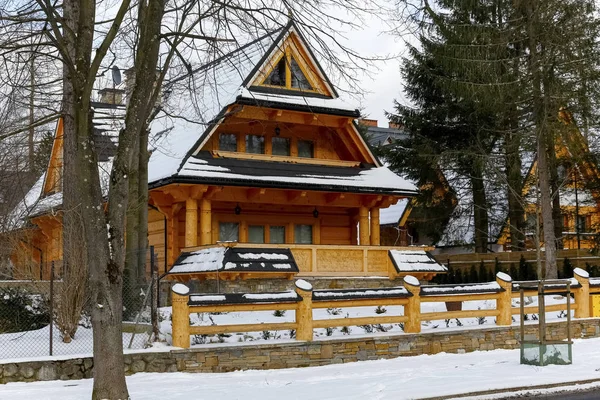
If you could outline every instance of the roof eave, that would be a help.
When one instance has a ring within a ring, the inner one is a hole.
[[[317,184],[303,185],[296,182],[269,182],[259,181],[257,187],[266,188],[296,190],[306,190],[330,192],[338,192],[362,194],[371,194],[412,197],[416,195],[418,191],[406,190],[394,190],[382,188],[358,188],[350,186],[320,185]],[[151,190],[171,184],[199,184],[225,186],[244,187],[253,186],[252,183],[246,180],[236,179],[207,178],[182,176],[173,176],[149,183],[148,188]]]

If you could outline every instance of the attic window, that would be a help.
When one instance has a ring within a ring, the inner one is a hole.
[[[300,66],[292,56],[285,57],[284,55],[277,63],[271,72],[267,77],[264,82],[265,85],[284,87],[291,89],[310,90],[314,90]],[[289,83],[287,80],[287,76],[289,76]],[[289,68],[290,75],[287,74]],[[286,61],[289,60],[289,66]]]
[[[291,70],[291,87],[293,88],[305,90],[311,90],[313,89],[310,84],[308,80],[302,71],[300,67],[294,58],[291,58],[290,68]]]
[[[279,86],[285,86],[285,76],[286,72],[285,59],[286,58],[282,57],[268,77],[266,79],[264,83],[268,85]]]

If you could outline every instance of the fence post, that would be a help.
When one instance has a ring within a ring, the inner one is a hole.
[[[507,274],[499,271],[496,276],[496,281],[504,291],[498,293],[496,308],[499,313],[496,322],[497,325],[504,326],[510,326],[512,323],[512,278]]]
[[[404,308],[404,313],[408,318],[404,328],[405,333],[421,333],[420,291],[421,289],[418,279],[410,275],[408,275],[403,278],[404,287],[413,295],[408,298],[408,303]]]
[[[573,290],[576,306],[575,312],[574,314],[575,318],[590,318],[590,302],[589,277],[589,273],[584,270],[580,268],[575,268],[573,272],[574,272],[574,276],[581,286],[581,287]]]
[[[172,286],[172,345],[176,347],[186,348],[190,348],[190,333],[189,310],[188,304],[189,296],[189,289],[186,285],[179,283]]]
[[[296,333],[296,339],[304,341],[313,341],[313,321],[312,298],[312,292],[313,288],[311,284],[304,280],[300,279],[295,282],[295,288],[296,292],[302,299],[298,304],[296,312],[296,322],[297,326]]]
[[[154,246],[150,246],[151,278],[152,282],[151,287],[151,319],[153,334],[153,341],[158,341],[159,332],[158,311],[158,271],[158,267],[156,261],[157,258],[154,252]]]
[[[52,356],[53,354],[53,331],[54,323],[53,325],[54,313],[54,280],[55,266],[54,261],[51,262],[50,277],[50,287],[49,292],[50,290],[49,297],[50,297],[49,308],[50,319],[49,324],[49,355]]]

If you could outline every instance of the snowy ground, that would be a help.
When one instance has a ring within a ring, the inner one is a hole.
[[[358,400],[388,400],[411,399],[504,388],[539,385],[589,379],[600,379],[600,339],[578,339],[573,346],[573,365],[539,367],[519,365],[519,350],[500,350],[462,354],[441,354],[398,358],[391,360],[368,361],[337,365],[296,369],[257,371],[243,371],[219,374],[193,374],[183,373],[161,374],[137,374],[127,378],[132,400],[185,400],[203,398],[214,400],[260,399],[265,400],[297,399]],[[92,380],[12,383],[0,386],[0,399],[72,400],[90,398]]]
[[[39,330],[4,334],[0,334],[0,360],[19,359],[49,356],[49,328],[45,327]],[[271,311],[260,311],[258,312],[244,312],[191,314],[190,319],[194,325],[212,325],[274,323],[279,322],[293,322],[295,318],[294,310],[277,313]],[[214,343],[261,342],[280,340],[290,340],[290,330],[237,333],[224,335],[192,336],[192,346]],[[314,309],[314,319],[354,317],[403,315],[403,306],[390,306],[377,309],[373,307],[359,307],[339,309]],[[62,343],[58,330],[54,328],[54,338],[53,355],[89,355],[92,351],[92,329],[80,327],[71,343]],[[379,324],[375,325],[351,326],[347,328],[315,329],[315,338],[329,336],[334,337],[371,334],[376,333],[401,333],[403,329],[401,324]],[[494,317],[485,318],[465,318],[450,320],[422,321],[422,331],[425,332],[471,328],[495,326]],[[160,308],[161,320],[160,329],[162,337],[167,344],[171,344],[171,307]],[[495,300],[463,302],[463,310],[489,309],[495,308]],[[421,308],[422,312],[446,311],[445,303],[422,303]],[[132,349],[143,349],[148,340],[147,334],[136,334]],[[547,321],[565,320],[567,314],[558,312],[550,312],[546,314]],[[558,296],[556,298],[547,296],[546,304],[564,303],[566,298]],[[124,347],[128,346],[131,334],[124,332],[123,339]],[[526,299],[527,305],[537,305],[537,296]],[[513,306],[518,307],[519,299],[513,299]],[[519,321],[519,315],[514,316],[515,323]],[[536,316],[529,315],[530,320]]]
[[[5,361],[8,359],[22,358],[31,359],[38,357],[44,357],[49,355],[50,346],[49,333],[49,326],[37,330],[4,334],[0,334],[0,361]],[[55,327],[53,331],[53,355],[63,356],[68,355],[80,355],[91,354],[93,349],[93,336],[91,328],[79,327],[73,340],[69,343],[63,343],[61,339],[59,331]],[[139,333],[134,336],[132,345],[132,349],[143,349],[148,341],[148,334],[144,333]],[[128,346],[132,333],[123,333],[123,339],[124,349]]]

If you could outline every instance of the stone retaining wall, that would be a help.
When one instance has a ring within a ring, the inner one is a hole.
[[[130,374],[141,372],[223,372],[247,369],[272,369],[326,365],[368,360],[385,359],[443,352],[462,353],[480,350],[514,349],[519,347],[519,326],[432,332],[417,334],[398,334],[383,336],[346,337],[308,342],[269,343],[254,345],[250,343],[238,345],[208,345],[198,348],[175,350],[164,352],[144,352],[125,355],[125,373]],[[5,360],[0,363],[0,383],[59,379],[63,380],[87,378],[92,377],[93,361],[90,357],[61,360],[12,362]],[[600,318],[575,320],[571,326],[573,338],[600,337]],[[566,322],[547,323],[547,339],[558,340],[566,338]],[[537,325],[528,325],[525,333],[531,337],[537,334]],[[574,358],[585,356],[575,353]]]

